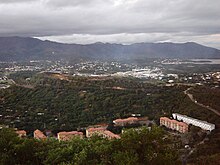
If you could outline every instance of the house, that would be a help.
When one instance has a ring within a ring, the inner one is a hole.
[[[34,131],[34,138],[36,139],[43,140],[47,138],[43,133],[43,132],[37,129],[37,130]]]
[[[107,129],[102,127],[94,128],[95,127],[86,129],[86,137],[89,138],[94,135],[96,135],[109,139],[115,139],[113,138],[118,139],[120,138],[120,136],[113,133],[107,130],[105,130]]]
[[[170,119],[166,117],[161,117],[160,120],[160,125],[163,126],[164,126],[170,129],[175,130],[181,133],[189,132],[188,131],[188,124],[184,123],[185,122],[181,122],[171,119]]]
[[[67,132],[63,131],[65,132],[59,132],[57,135],[58,140],[61,141],[67,141],[73,139],[75,137],[83,138],[83,133],[81,132],[75,131]]]
[[[17,133],[19,137],[26,137],[26,131],[24,130],[17,130],[16,133]]]

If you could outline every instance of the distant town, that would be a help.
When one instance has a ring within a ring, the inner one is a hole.
[[[154,60],[152,64],[140,64],[130,63],[112,62],[90,61],[70,64],[69,62],[61,61],[40,61],[18,62],[1,62],[0,71],[0,88],[7,88],[15,82],[7,76],[13,73],[29,71],[34,72],[47,72],[52,73],[65,74],[69,76],[97,77],[130,77],[142,79],[149,80],[159,81],[172,84],[173,83],[188,83],[200,85],[205,84],[216,84],[215,87],[219,87],[220,77],[220,71],[215,71],[184,73],[184,68],[182,68],[182,71],[172,68],[172,66],[181,66],[187,64],[186,66],[187,68],[196,67],[190,64],[198,65],[210,63],[211,66],[217,64],[218,64],[218,60],[213,60],[209,61],[203,60],[204,62],[196,60],[197,61],[188,61],[180,60],[168,59],[166,60]]]

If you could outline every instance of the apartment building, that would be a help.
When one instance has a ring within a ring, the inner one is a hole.
[[[163,126],[164,126],[170,129],[175,130],[181,133],[189,132],[188,131],[188,124],[184,123],[185,122],[181,122],[174,120],[170,119],[166,117],[161,117],[160,120],[160,125]]]

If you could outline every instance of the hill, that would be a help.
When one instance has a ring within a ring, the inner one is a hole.
[[[213,48],[204,46],[193,42],[181,43],[139,43],[128,45],[117,44],[103,43],[97,43],[84,45],[78,44],[66,44],[49,41],[48,40],[44,41],[35,38],[13,37],[0,37],[0,61],[13,61],[36,60],[74,60],[78,59],[101,60],[121,60],[128,59],[132,60],[135,59],[158,58],[179,58],[183,59],[194,58],[220,58],[220,50]]]

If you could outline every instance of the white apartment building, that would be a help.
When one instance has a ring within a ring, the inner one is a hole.
[[[172,115],[174,119],[176,119],[180,121],[183,121],[184,123],[191,124],[195,126],[200,127],[202,129],[211,131],[215,129],[215,125],[207,122],[205,121],[200,120],[186,116],[187,115],[182,115],[177,113],[173,113]]]

